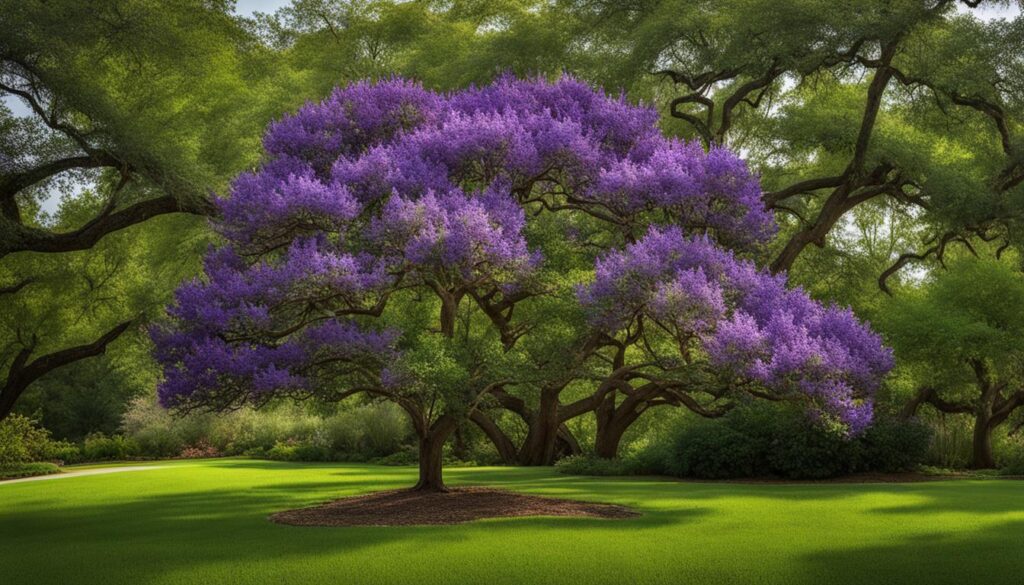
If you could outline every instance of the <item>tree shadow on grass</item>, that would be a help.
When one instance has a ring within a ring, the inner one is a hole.
[[[880,530],[877,545],[792,554],[812,583],[938,583],[953,582],[1020,583],[1006,579],[1006,572],[1021,574],[1024,526],[1016,520],[990,527],[994,515],[1024,511],[1024,490],[1019,482],[969,481],[904,484],[850,484],[786,485],[687,483],[639,478],[591,478],[553,474],[550,470],[523,468],[456,468],[445,471],[451,485],[483,485],[543,495],[629,505],[644,514],[639,519],[617,520],[536,517],[486,520],[455,526],[388,527],[300,527],[275,525],[266,519],[269,514],[366,492],[410,486],[416,476],[414,468],[345,464],[296,465],[276,462],[236,460],[203,464],[224,477],[223,487],[167,493],[146,493],[155,481],[175,485],[173,468],[98,481],[87,478],[61,480],[36,497],[16,498],[17,506],[0,507],[0,574],[4,583],[142,583],[159,579],[202,584],[208,571],[238,566],[254,581],[294,567],[335,567],[368,562],[379,553],[386,557],[398,550],[434,551],[446,555],[454,548],[484,556],[496,550],[476,547],[477,541],[509,540],[508,549],[526,551],[536,542],[577,542],[585,532],[592,546],[619,547],[630,536],[664,537],[652,528],[686,528],[718,514],[733,514],[720,500],[738,498],[758,509],[762,501],[819,504],[818,512],[847,504],[843,499],[865,497],[863,514],[885,518],[885,527],[925,519],[921,531]],[[961,533],[935,533],[929,518],[951,513],[980,518],[976,526]],[[59,494],[116,486],[119,494],[99,503],[88,497],[81,503],[63,501]],[[383,563],[373,569],[388,576],[395,567]],[[290,470],[316,469],[316,473],[289,475]],[[894,578],[879,578],[878,569],[884,566]],[[245,470],[261,471],[248,480]],[[755,558],[737,561],[756,564]],[[987,582],[972,576],[987,575]]]
[[[1017,520],[983,528],[964,527],[956,531],[919,534],[894,542],[884,542],[864,547],[819,552],[802,559],[808,582],[876,585],[881,584],[971,585],[975,583],[989,585],[1020,585],[1024,580],[1024,521]]]
[[[202,582],[203,568],[230,565],[253,567],[318,559],[409,541],[443,550],[444,545],[475,539],[483,529],[492,535],[507,530],[514,534],[550,531],[617,530],[629,523],[637,529],[694,521],[702,512],[693,508],[672,513],[660,512],[641,521],[537,517],[494,519],[454,526],[314,528],[276,525],[267,520],[269,514],[359,493],[408,486],[412,474],[400,469],[384,481],[378,468],[370,468],[375,477],[359,480],[360,467],[330,474],[330,482],[314,475],[314,481],[274,482],[258,480],[243,489],[232,487],[177,493],[148,494],[123,491],[122,499],[99,503],[70,503],[48,498],[6,509],[0,508],[0,563],[6,583],[140,583],[180,573],[190,573],[194,582]],[[89,489],[84,481],[77,486],[66,484],[66,488]]]

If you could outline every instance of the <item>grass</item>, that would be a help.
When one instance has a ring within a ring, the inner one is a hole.
[[[1024,571],[1024,483],[1005,480],[965,480],[904,484],[837,484],[767,485],[675,482],[643,478],[585,478],[560,475],[550,469],[470,468],[447,470],[448,483],[502,486],[526,492],[631,505],[644,514],[638,519],[619,521],[557,518],[501,519],[456,526],[368,528],[307,528],[275,525],[266,520],[270,513],[357,493],[411,484],[414,469],[332,464],[302,464],[248,460],[161,461],[161,469],[0,486],[0,581],[6,585],[56,583],[161,584],[264,583],[486,583],[490,585],[532,583],[812,584],[897,583],[946,584],[1018,584]]]
[[[60,473],[60,468],[56,465],[52,463],[41,462],[39,463],[27,463],[0,465],[0,480],[14,479],[45,475]]]

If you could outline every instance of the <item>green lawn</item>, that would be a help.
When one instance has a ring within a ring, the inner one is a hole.
[[[594,584],[673,583],[885,584],[892,583],[1020,584],[1024,579],[1024,483],[1018,481],[972,480],[908,484],[745,485],[559,476],[550,469],[496,468],[447,470],[449,484],[493,484],[521,491],[630,505],[644,513],[639,519],[622,521],[546,518],[492,520],[457,526],[385,528],[307,528],[276,525],[266,520],[268,514],[345,495],[411,484],[413,469],[353,465],[293,464],[246,460],[207,460],[169,463],[162,469],[0,485],[0,584],[231,583],[373,583]]]

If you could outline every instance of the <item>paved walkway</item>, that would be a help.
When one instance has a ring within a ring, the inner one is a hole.
[[[168,466],[124,466],[120,467],[112,467],[80,470],[78,471],[71,471],[54,474],[0,481],[0,485],[34,481],[52,480],[92,475],[98,475],[121,472],[142,471],[164,468]]]

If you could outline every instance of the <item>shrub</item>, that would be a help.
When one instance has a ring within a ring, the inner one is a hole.
[[[862,469],[866,471],[876,471],[888,473],[914,470],[919,467],[926,458],[932,443],[933,433],[932,428],[919,420],[901,421],[889,418],[880,418],[868,429],[860,440],[863,447]]]
[[[418,463],[419,457],[417,449],[411,446],[408,446],[396,452],[383,457],[373,459],[372,462],[381,465],[391,465],[395,466],[410,465],[414,465]]]
[[[339,460],[364,461],[398,452],[411,441],[411,429],[401,409],[390,403],[356,405],[324,414],[312,413],[300,406],[284,405],[258,410],[247,408],[223,414],[192,414],[184,416],[174,416],[158,405],[153,396],[135,399],[127,410],[122,427],[126,436],[134,442],[142,455],[156,458],[181,456],[186,451],[197,456],[207,456],[191,448],[202,445],[208,446],[221,455],[242,455],[288,460],[319,461]]]
[[[86,437],[82,451],[85,460],[93,461],[106,460],[122,460],[131,458],[139,454],[138,445],[132,440],[121,435],[107,436],[101,433],[96,433]]]
[[[71,455],[77,456],[77,449],[71,443],[52,441],[49,431],[40,427],[30,418],[17,414],[12,414],[0,422],[0,466],[7,466],[38,461],[75,460]]]
[[[776,421],[772,442],[766,447],[770,474],[792,479],[822,479],[840,476],[857,470],[860,462],[860,445],[858,441],[851,440],[836,430],[814,424],[800,416],[787,413]]]
[[[925,413],[933,433],[933,438],[925,459],[927,464],[935,467],[951,469],[962,469],[968,466],[972,455],[973,430],[971,418],[963,416]]]
[[[0,480],[14,479],[59,473],[60,471],[59,467],[53,463],[43,462],[36,462],[32,463],[20,463],[0,465]]]
[[[200,442],[199,444],[187,447],[180,452],[179,457],[185,459],[211,458],[220,456],[220,453],[217,448],[204,442]]]
[[[50,441],[39,458],[41,460],[61,464],[76,463],[82,461],[82,452],[78,445],[65,441]]]
[[[702,419],[681,429],[672,439],[669,447],[666,451],[667,458],[663,463],[662,472],[671,476],[716,479],[747,477],[764,474],[767,470],[764,466],[764,445],[752,440],[750,436],[718,421]]]
[[[1007,437],[1000,447],[997,458],[1000,468],[1000,473],[1003,475],[1024,476],[1024,437],[1019,432]]]
[[[307,462],[326,461],[332,460],[330,451],[324,447],[307,442],[291,440],[277,443],[264,454],[268,459],[284,461],[303,461]]]
[[[882,418],[862,436],[852,439],[825,425],[813,424],[802,411],[783,405],[756,404],[738,408],[719,419],[705,419],[692,416],[678,419],[675,429],[627,458],[622,470],[634,473],[656,473],[681,477],[712,479],[775,476],[791,479],[822,479],[860,471],[896,472],[913,469],[922,464],[931,442],[931,430],[925,425],[916,421],[906,423]],[[576,469],[578,464],[574,462],[566,470]]]
[[[122,421],[122,431],[138,446],[140,453],[152,458],[172,457],[178,455],[187,446],[181,422],[175,419],[150,396],[142,396],[135,399],[129,404]]]
[[[565,474],[595,476],[607,476],[630,475],[635,472],[629,461],[622,459],[606,459],[590,455],[573,455],[558,460],[555,465],[555,469]]]

